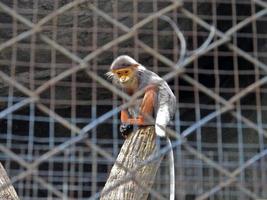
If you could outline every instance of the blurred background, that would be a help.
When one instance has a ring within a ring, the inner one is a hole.
[[[1,0],[0,7],[0,160],[10,176],[21,199],[86,199],[99,193],[103,187],[113,163],[98,151],[97,147],[116,158],[123,141],[118,129],[120,123],[118,113],[114,112],[102,121],[98,121],[101,116],[107,114],[121,104],[121,99],[117,94],[108,89],[103,81],[113,59],[122,54],[130,55],[149,69],[163,77],[172,72],[179,59],[181,46],[177,35],[172,26],[158,16],[164,15],[170,17],[184,35],[187,45],[186,59],[181,62],[177,71],[168,81],[177,98],[177,108],[175,118],[170,127],[187,138],[186,146],[178,145],[174,146],[176,174],[176,199],[183,200],[199,199],[222,200],[239,200],[267,198],[267,139],[267,89],[266,85],[267,59],[267,2],[259,0],[186,0],[182,1],[166,0],[76,0]],[[155,183],[153,188],[167,198],[169,191],[168,160],[163,160],[156,177]],[[215,35],[209,46],[202,51],[202,55],[192,52],[204,43],[212,30],[215,26]],[[81,136],[80,132],[86,125],[88,134]],[[148,199],[157,199],[152,196]]]

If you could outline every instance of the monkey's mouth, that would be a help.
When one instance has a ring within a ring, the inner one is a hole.
[[[120,84],[124,87],[136,87],[137,81],[135,78],[127,77],[123,79],[120,79]]]
[[[122,80],[121,83],[124,84],[131,81],[127,80]]]
[[[128,78],[120,78],[120,82],[123,84],[130,82],[130,79]]]

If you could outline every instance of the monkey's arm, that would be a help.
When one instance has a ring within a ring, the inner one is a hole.
[[[127,121],[129,118],[127,110],[121,110],[121,116],[120,116],[122,124],[123,123],[127,123]]]
[[[146,91],[141,105],[140,112],[139,116],[136,118],[129,118],[128,114],[126,110],[122,110],[121,115],[121,121],[124,123],[139,125],[145,125],[145,117],[147,116],[151,116],[153,112],[154,108],[156,93],[157,95],[157,90],[156,86],[152,85],[146,88]]]

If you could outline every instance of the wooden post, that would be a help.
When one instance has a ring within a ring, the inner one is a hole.
[[[4,168],[0,162],[0,188],[3,187],[2,191],[1,189],[0,192],[0,199],[7,200],[19,200],[19,197],[18,197],[16,192],[13,186],[12,185],[6,186],[6,185],[10,183],[10,180]]]
[[[150,187],[152,187],[156,173],[158,169],[161,159],[160,159],[145,165],[137,170],[133,177],[137,180],[139,184],[138,184],[132,179],[119,185],[120,186],[115,187],[118,182],[126,177],[130,175],[120,166],[116,163],[112,168],[109,177],[105,185],[100,199],[103,200],[125,199],[130,200],[146,200],[148,196]],[[147,126],[139,129],[130,135],[128,137],[125,141],[117,158],[117,162],[123,164],[123,166],[131,170],[135,169],[137,167],[144,161],[148,159],[151,155],[155,153],[156,149],[156,139],[154,126]],[[139,185],[140,183],[145,189],[145,190]]]

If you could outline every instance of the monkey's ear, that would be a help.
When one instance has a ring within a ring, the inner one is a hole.
[[[108,72],[105,74],[108,80],[109,78],[110,80],[113,79],[114,75],[110,70],[109,72]]]
[[[131,65],[132,67],[136,68],[140,65],[138,64],[135,64]]]

